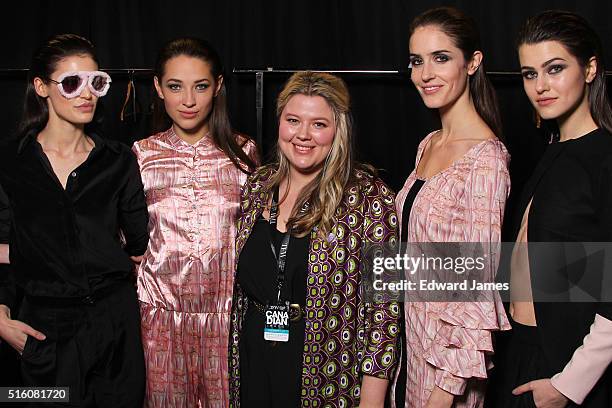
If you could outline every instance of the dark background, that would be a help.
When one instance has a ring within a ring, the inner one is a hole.
[[[518,72],[518,64],[513,42],[519,26],[527,17],[550,8],[564,9],[578,12],[590,21],[604,42],[605,54],[612,56],[612,29],[609,24],[612,4],[605,1],[555,1],[551,0],[519,1],[498,0],[479,1],[386,0],[374,1],[342,0],[310,0],[306,1],[270,0],[165,1],[161,0],[15,1],[2,3],[0,73],[1,137],[10,137],[19,121],[26,73],[7,69],[27,69],[34,48],[52,34],[71,32],[88,37],[96,46],[102,69],[152,68],[159,48],[168,40],[181,36],[196,36],[208,39],[216,46],[224,61],[232,122],[235,129],[256,137],[255,74],[232,74],[233,69],[272,67],[276,69],[334,69],[403,70],[405,74],[387,75],[341,75],[348,83],[352,96],[359,158],[381,168],[381,177],[398,191],[413,168],[417,144],[428,132],[439,127],[437,116],[424,107],[407,74],[408,56],[408,27],[411,19],[428,8],[440,5],[455,5],[475,18],[480,27],[487,71]],[[545,136],[534,127],[533,112],[523,92],[519,75],[490,74],[501,103],[506,143],[512,156],[511,171],[514,193],[519,191],[545,146]],[[124,71],[112,73],[113,85],[101,104],[107,116],[103,135],[129,144],[148,135],[152,92],[152,75],[147,72],[137,72],[131,75]],[[289,75],[265,74],[263,153],[269,152],[276,138],[275,97]],[[0,356],[0,385],[16,383],[13,360],[5,350]],[[136,98],[129,101],[123,122],[119,118],[130,77],[136,83]],[[507,206],[510,214],[515,200],[513,195]]]

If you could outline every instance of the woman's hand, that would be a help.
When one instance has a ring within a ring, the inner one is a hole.
[[[452,406],[454,399],[454,395],[436,386],[433,390],[424,408],[449,408]]]
[[[542,379],[538,380],[535,380],[522,385],[514,389],[512,393],[515,395],[519,395],[526,392],[532,392],[534,401],[537,408],[564,408],[568,404],[569,400],[552,385],[550,379]]]
[[[4,340],[20,354],[22,354],[28,336],[31,336],[40,341],[45,340],[46,336],[42,333],[34,329],[28,325],[20,321],[10,319],[10,309],[5,305],[0,305],[0,337]]]
[[[139,255],[141,256],[130,256],[130,258],[134,263],[134,264],[138,265],[142,262],[143,258],[143,255]]]

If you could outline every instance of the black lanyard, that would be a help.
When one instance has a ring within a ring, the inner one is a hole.
[[[273,239],[272,230],[276,228],[278,213],[278,187],[274,191],[270,210],[268,235],[271,249],[274,256],[277,261],[278,274],[277,277],[277,303],[280,304],[281,292],[285,279],[285,271],[287,252],[291,234],[288,230],[284,235],[281,244],[279,254],[276,253]]]

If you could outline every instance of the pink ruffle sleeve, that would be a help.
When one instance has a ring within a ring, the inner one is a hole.
[[[439,328],[426,355],[426,360],[436,368],[436,386],[456,395],[463,395],[467,378],[487,378],[487,369],[492,367],[488,355],[493,354],[492,330],[506,330],[510,328],[499,294],[492,291],[488,297],[494,301],[486,302],[429,303],[433,315],[440,318]],[[505,203],[510,187],[510,180],[507,168],[508,155],[497,143],[485,143],[473,165],[465,184],[465,194],[467,207],[465,212],[466,234],[463,242],[475,242],[492,245],[489,249],[491,256],[487,257],[485,268],[487,275],[483,280],[493,282],[499,261],[502,222]]]

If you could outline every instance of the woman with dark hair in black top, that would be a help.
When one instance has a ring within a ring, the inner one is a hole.
[[[605,272],[602,263],[584,257],[577,264],[568,261],[581,247],[580,242],[612,242],[612,112],[608,103],[601,46],[596,34],[584,19],[570,12],[549,11],[529,19],[519,35],[519,56],[525,91],[538,114],[545,120],[553,121],[558,130],[522,193],[514,231],[517,243],[512,254],[510,276],[512,299],[509,312],[514,330],[505,348],[497,351],[501,360],[496,364],[496,385],[490,392],[492,407],[543,407],[552,408],[579,405],[587,407],[610,407],[612,403],[612,370],[608,367],[612,357],[612,308],[610,302],[570,303],[570,290],[578,274],[598,284]],[[543,292],[554,296],[546,301],[539,297]]]
[[[31,65],[19,140],[0,146],[0,256],[5,264],[10,250],[10,273],[0,274],[0,337],[20,354],[23,381],[27,387],[69,387],[69,402],[74,406],[141,407],[144,393],[144,360],[140,334],[140,318],[133,278],[134,265],[145,251],[148,241],[146,205],[136,159],[127,146],[98,137],[87,128],[93,119],[98,99],[106,94],[110,85],[109,74],[99,71],[92,44],[83,37],[68,34],[53,37],[36,52]],[[18,316],[11,316],[11,308],[15,302],[15,284],[23,289],[25,296]],[[126,240],[122,248],[120,232]]]

